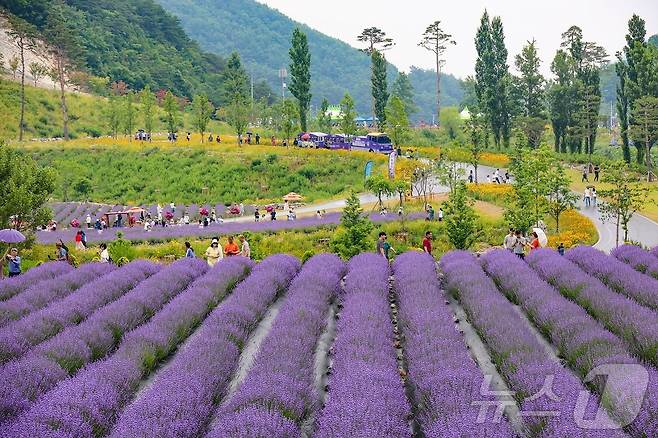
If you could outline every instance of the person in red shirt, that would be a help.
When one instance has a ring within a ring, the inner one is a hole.
[[[425,238],[423,240],[423,251],[431,255],[432,253],[432,246],[431,241],[433,236],[431,231],[427,231],[425,234]]]
[[[533,239],[530,245],[532,250],[538,249],[541,246],[538,238],[538,234],[535,232],[532,233]]]

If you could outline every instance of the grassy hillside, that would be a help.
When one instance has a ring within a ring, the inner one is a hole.
[[[262,202],[275,200],[292,191],[302,194],[307,201],[327,199],[354,189],[363,190],[363,169],[367,160],[372,159],[383,169],[387,157],[367,153],[259,146],[238,146],[234,144],[203,145],[195,138],[191,146],[184,142],[172,146],[165,141],[143,144],[105,138],[64,143],[28,144],[23,148],[40,163],[54,167],[60,176],[54,196],[58,199],[79,200],[127,204],[152,204],[158,202],[196,203],[211,202]],[[86,181],[87,190],[77,183]]]
[[[59,95],[57,91],[26,86],[25,136],[27,139],[34,138],[62,137],[62,122]],[[102,121],[102,108],[100,98],[84,94],[69,93],[67,102],[69,106],[71,138],[99,135],[105,131]],[[20,100],[20,85],[12,81],[0,79],[0,138],[13,139],[18,136],[18,131]]]
[[[296,22],[279,12],[253,0],[156,0],[169,11],[181,19],[181,23],[190,36],[195,39],[207,50],[224,56],[235,50],[240,52],[249,72],[253,73],[255,81],[266,80],[280,94],[280,81],[277,75],[280,68],[289,65],[290,37],[294,28],[299,26],[307,33],[312,56],[312,82],[313,104],[317,106],[324,97],[336,104],[347,90],[354,96],[359,111],[368,115],[370,108],[370,66],[368,57],[351,46]],[[435,92],[434,83],[425,80],[423,70],[414,70],[411,80],[416,86],[416,99],[420,109],[416,117],[431,121],[431,115],[435,108],[432,101]],[[445,105],[458,105],[462,93],[460,83],[454,78],[444,80],[442,89]],[[391,83],[398,71],[392,66],[389,71]]]
[[[221,73],[224,67],[224,60],[217,55],[203,52],[184,32],[177,20],[152,0],[66,0],[59,2],[48,0],[2,2],[2,7],[36,26],[41,33],[46,34],[52,26],[49,17],[58,12],[64,19],[80,52],[79,61],[80,65],[96,76],[107,77],[112,81],[123,80],[136,90],[148,84],[154,90],[163,88],[172,90],[177,95],[190,97],[196,92],[205,92],[215,101],[219,102],[222,82]]]

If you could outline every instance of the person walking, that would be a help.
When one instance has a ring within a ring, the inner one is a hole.
[[[505,249],[513,253],[515,241],[515,232],[514,228],[509,228],[509,233],[505,236],[503,245]]]
[[[474,177],[473,170],[470,170],[469,176],[468,177],[468,181],[469,183],[473,183],[474,181]]]
[[[596,207],[597,205],[597,193],[595,188],[593,187],[591,190],[591,201],[593,206]]]
[[[438,213],[438,221],[441,222],[443,221],[444,215],[442,208],[440,206]]]
[[[584,198],[583,196],[585,207],[590,207],[591,203],[590,191],[589,188],[585,188],[584,193]]]
[[[225,246],[224,248],[224,252],[227,257],[230,256],[240,255],[240,250],[238,246],[234,241],[233,235],[228,237],[228,242]]]
[[[90,214],[87,214],[86,219],[87,230],[92,228],[92,219]]]
[[[244,216],[245,211],[244,208],[244,203],[240,203],[239,206],[240,212],[240,216]]]
[[[188,258],[196,258],[195,253],[192,247],[191,246],[190,242],[186,241],[185,243],[186,251],[185,257]]]
[[[598,182],[599,181],[600,171],[600,167],[598,164],[594,166],[594,182]]]
[[[99,258],[101,263],[110,263],[111,260],[107,246],[105,243],[101,243],[100,246]]]
[[[251,253],[250,246],[244,235],[239,235],[239,241],[241,242],[241,246],[240,255],[247,258],[251,258]]]
[[[219,242],[217,236],[211,240],[211,244],[207,249],[205,253],[206,259],[207,257],[207,262],[210,267],[213,267],[219,260],[223,259],[224,255],[222,249],[219,245]]]
[[[391,251],[395,253],[395,251],[387,240],[387,234],[383,231],[379,233],[379,237],[377,241],[376,248],[376,253],[386,258],[386,260],[389,260],[390,253]]]
[[[524,253],[526,244],[526,239],[522,234],[520,230],[516,230],[515,234],[515,238],[513,246],[513,253],[519,257],[519,258],[524,259],[526,254]]]
[[[83,246],[85,250],[88,249],[87,240],[87,236],[84,230],[82,230],[80,231],[81,235],[81,241]]]
[[[275,221],[276,219],[276,209],[273,207],[270,213],[271,219],[271,221]]]
[[[435,212],[432,206],[430,205],[428,205],[427,211],[427,215],[426,220],[430,222],[434,220]]]
[[[259,133],[256,133],[255,137],[255,141],[256,145],[259,145],[260,143],[260,137]]]
[[[258,208],[256,208],[254,214],[255,222],[259,222],[260,217],[260,213]]]
[[[4,258],[7,262],[8,266],[8,276],[11,278],[20,275],[22,272],[21,264],[22,262],[18,252],[18,248],[12,248],[5,254]],[[2,268],[0,264],[0,269]]]
[[[431,255],[432,253],[432,245],[431,241],[433,236],[431,231],[426,231],[422,244],[424,252],[425,252]]]
[[[588,171],[587,166],[584,166],[582,170],[582,175],[581,182],[589,182],[588,179]]]

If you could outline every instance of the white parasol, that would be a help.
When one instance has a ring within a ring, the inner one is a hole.
[[[533,232],[537,234],[539,242],[541,247],[546,247],[548,243],[548,239],[544,231],[540,228],[533,228]]]

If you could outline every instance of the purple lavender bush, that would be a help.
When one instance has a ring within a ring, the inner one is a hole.
[[[502,250],[488,252],[482,259],[482,265],[498,286],[501,292],[522,308],[532,321],[557,349],[568,365],[584,378],[598,366],[606,364],[642,364],[627,353],[627,344],[605,329],[581,307],[564,297],[555,289],[543,280],[523,261],[508,251]],[[616,379],[601,379],[592,381],[600,396],[607,392],[603,402],[611,416],[623,425],[628,425],[634,436],[658,436],[658,425],[654,420],[658,411],[658,371],[650,367],[646,367],[650,377],[649,386],[644,397],[644,402],[636,396],[638,392],[634,380],[636,376],[631,373]],[[626,412],[629,404],[643,405],[640,414],[636,419],[637,412]]]
[[[67,296],[87,283],[96,279],[106,274],[115,268],[112,264],[90,263],[46,282],[37,283],[18,295],[6,301],[0,303],[0,327],[3,327],[12,321],[17,320],[54,302]]]
[[[399,323],[404,341],[403,345],[408,367],[408,377],[417,410],[416,419],[426,437],[510,437],[515,436],[506,421],[497,424],[488,420],[482,424],[477,421],[479,408],[471,402],[488,398],[479,394],[484,376],[470,356],[462,336],[455,329],[452,314],[441,298],[441,290],[433,258],[422,252],[408,252],[397,257],[394,265],[395,289],[399,303]]]
[[[515,395],[522,412],[544,412],[555,413],[550,416],[527,416],[525,422],[532,436],[551,437],[613,437],[624,436],[619,431],[585,430],[578,427],[573,415],[579,395],[588,392],[579,380],[550,356],[531,331],[526,322],[514,309],[511,303],[500,294],[492,280],[484,273],[478,261],[470,252],[454,251],[443,255],[440,264],[446,280],[446,289],[459,299],[472,323],[490,350],[497,368]],[[541,393],[547,380],[556,399]],[[591,400],[596,398],[588,394]]]
[[[589,314],[602,323],[604,327],[624,340],[632,352],[653,365],[658,367],[658,313],[637,303],[633,300],[617,293],[605,286],[602,282],[586,273],[575,264],[551,250],[545,249],[540,249],[531,252],[527,260],[529,265],[538,273],[540,277],[554,286],[560,293],[576,302],[586,310]]]
[[[240,357],[240,353],[246,344],[250,334],[257,326],[269,306],[286,288],[301,266],[298,260],[286,255],[274,255],[259,263],[245,280],[238,284],[232,294],[207,317],[196,334],[184,348],[179,351],[170,364],[157,375],[152,385],[126,408],[120,416],[111,436],[116,437],[134,436],[185,437],[200,436],[207,426],[217,403],[224,398]]]
[[[43,281],[49,281],[74,269],[71,265],[65,262],[55,262],[44,263],[39,266],[35,267],[16,277],[6,278],[0,281],[0,301],[4,301]]]
[[[75,325],[79,323],[99,308],[118,298],[158,271],[159,265],[144,261],[136,261],[86,284],[65,298],[45,308],[31,314],[0,329],[0,364],[25,354],[32,347],[54,336],[69,326]]]
[[[183,292],[173,299],[146,324],[125,335],[115,354],[105,360],[91,364],[74,377],[64,381],[37,401],[32,408],[20,416],[8,431],[15,436],[42,436],[63,430],[74,436],[98,436],[108,434],[120,411],[130,400],[142,380],[192,332],[194,328],[246,273],[251,265],[249,260],[237,257],[226,260],[195,281]],[[191,263],[204,263],[199,260],[192,260]]]
[[[259,418],[259,429],[267,436],[300,436],[302,423],[317,410],[320,396],[314,385],[314,364],[317,342],[325,329],[330,302],[336,295],[346,266],[336,255],[322,254],[309,259],[291,285],[270,332],[262,344],[253,364],[246,377],[237,390],[219,410],[216,423],[209,437],[244,437],[253,433],[253,418]],[[243,414],[249,408],[249,415]],[[227,435],[227,428],[232,432]]]
[[[651,253],[635,245],[623,245],[614,249],[611,254],[619,260],[629,265],[638,271],[646,274],[658,280],[658,258],[653,256]]]
[[[658,246],[655,247],[650,250],[650,252],[651,254],[657,257],[658,257]]]
[[[392,326],[387,298],[390,269],[386,260],[381,256],[371,253],[363,253],[351,259],[348,265],[348,273],[345,279],[345,295],[337,326],[337,337],[333,348],[335,352],[329,384],[328,400],[317,420],[317,430],[314,436],[320,438],[343,436],[357,437],[411,437],[411,427],[408,421],[411,409],[404,392],[403,384],[397,365]]]
[[[599,279],[609,287],[619,293],[634,299],[639,303],[658,311],[658,280],[642,274],[626,264],[591,247],[581,246],[568,250],[564,257],[575,263],[583,270]]]
[[[74,374],[85,365],[105,357],[114,350],[121,340],[124,333],[144,323],[168,301],[182,291],[193,280],[208,270],[207,263],[197,259],[181,259],[142,282],[134,289],[116,301],[104,306],[80,324],[66,329],[51,339],[39,345],[20,359],[8,363],[0,369],[0,413],[0,424],[4,423],[30,407],[36,399],[51,389],[59,382]]]

